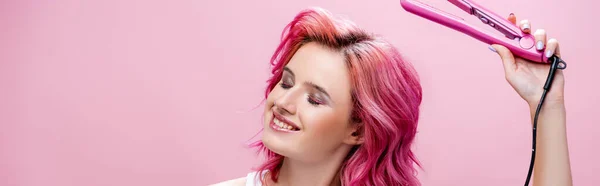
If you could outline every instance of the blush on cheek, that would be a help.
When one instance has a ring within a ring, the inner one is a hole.
[[[303,123],[307,125],[313,126],[317,130],[323,132],[339,131],[346,128],[346,124],[348,124],[347,120],[346,114],[338,112],[336,110],[329,108],[319,108],[312,111],[308,112],[304,114],[304,119]]]
[[[315,143],[337,144],[341,143],[345,134],[348,129],[349,121],[348,123],[345,114],[339,114],[341,113],[322,111],[320,112],[318,111],[307,113],[309,115],[304,115],[302,122],[308,136],[311,136]]]

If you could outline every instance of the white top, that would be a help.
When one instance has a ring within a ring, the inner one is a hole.
[[[252,172],[248,174],[246,178],[246,186],[262,186],[261,182],[260,181],[259,177],[256,177],[257,173],[258,172]]]

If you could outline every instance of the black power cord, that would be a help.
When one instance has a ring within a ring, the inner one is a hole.
[[[565,62],[557,56],[554,55],[548,59],[551,61],[551,65],[549,73],[543,89],[544,89],[538,105],[536,111],[534,119],[533,128],[532,151],[530,166],[525,184],[525,186],[528,186],[530,181],[534,166],[536,151],[537,126],[538,117],[547,93],[550,89],[555,75],[556,70],[558,69],[562,70],[566,68],[566,62]]]

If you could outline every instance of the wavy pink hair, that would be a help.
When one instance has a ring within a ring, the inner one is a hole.
[[[422,91],[417,74],[411,64],[403,60],[398,51],[390,44],[381,39],[362,30],[349,21],[335,18],[328,12],[320,8],[313,8],[302,11],[286,26],[282,35],[282,40],[271,59],[272,68],[272,76],[268,81],[265,97],[269,95],[270,91],[274,88],[282,76],[282,69],[301,46],[309,42],[316,42],[342,52],[345,57],[351,78],[352,90],[352,97],[354,105],[352,121],[360,120],[360,134],[364,137],[364,143],[353,148],[349,153],[340,170],[341,183],[346,186],[363,185],[420,185],[415,166],[421,166],[411,149],[416,132],[419,115],[419,108],[422,98]],[[266,161],[257,169],[260,176],[266,171],[270,172],[271,179],[276,181],[284,158],[265,147],[262,142],[258,141],[253,146],[266,154]]]

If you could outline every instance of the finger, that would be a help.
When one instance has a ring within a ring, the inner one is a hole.
[[[538,29],[534,34],[534,35],[536,42],[536,49],[539,50],[543,50],[546,43],[546,31],[543,29]]]
[[[547,43],[546,45],[545,54],[547,58],[552,57],[550,56],[555,55],[559,57],[560,57],[559,44],[557,40],[553,38],[551,38]]]
[[[506,74],[509,74],[515,71],[516,69],[516,64],[515,59],[512,53],[512,52],[505,47],[501,45],[494,44],[490,46],[490,50],[491,50],[497,53],[501,58],[503,63],[504,69]]]
[[[512,13],[510,13],[510,14],[507,19],[507,20],[511,22],[511,23],[516,25],[516,16]]]
[[[519,26],[523,32],[528,33],[530,33],[531,29],[531,22],[530,24],[529,20],[522,20],[521,22],[520,20]]]

